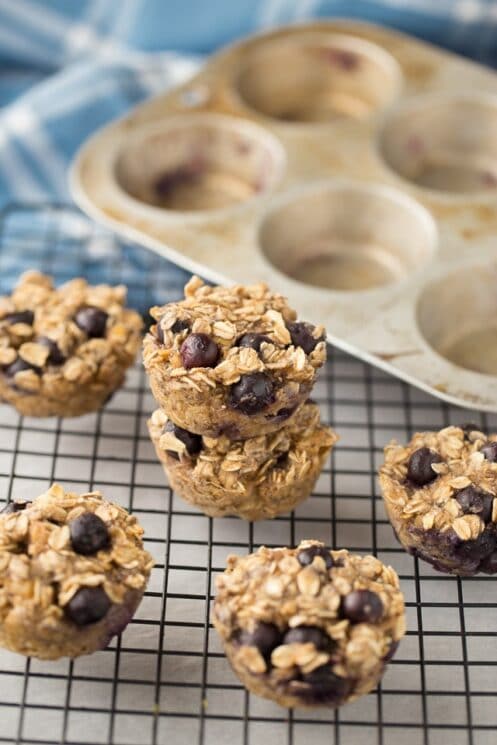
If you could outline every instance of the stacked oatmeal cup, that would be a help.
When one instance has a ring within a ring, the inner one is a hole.
[[[144,362],[158,407],[148,422],[151,439],[171,485],[181,497],[212,517],[234,515],[250,520],[270,518],[293,509],[309,496],[331,448],[338,438],[331,429],[321,424],[318,406],[309,399],[317,372],[327,358],[324,328],[296,320],[296,314],[281,295],[273,293],[262,283],[252,286],[210,287],[194,276],[186,286],[184,301],[150,309],[155,322],[144,340]]]
[[[211,517],[234,515],[250,520],[260,520],[291,511],[310,494],[337,435],[321,423],[318,406],[309,399],[317,372],[326,360],[325,329],[296,319],[296,314],[281,295],[270,292],[265,284],[227,288],[206,286],[196,276],[185,286],[185,300],[150,310],[155,322],[144,340],[144,363],[159,407],[148,421],[151,439],[171,485],[179,495]],[[296,548],[264,548],[245,557],[228,556],[226,570],[216,579],[217,593],[211,618],[233,670],[248,690],[290,708],[338,707],[375,688],[405,631],[404,603],[396,573],[376,559],[331,550],[318,541],[305,540]]]

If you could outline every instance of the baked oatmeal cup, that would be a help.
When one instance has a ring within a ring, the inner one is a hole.
[[[0,298],[0,399],[13,405],[21,414],[38,417],[58,416],[63,417],[77,416],[100,409],[116,389],[122,385],[127,368],[134,362],[141,340],[142,320],[136,312],[125,308],[126,290],[124,286],[111,287],[106,285],[89,286],[84,279],[75,279],[55,289],[51,277],[33,271],[24,274],[11,295]]]
[[[217,592],[212,615],[213,624],[221,637],[225,652],[235,672],[248,690],[286,707],[312,708],[325,706],[335,708],[371,691],[378,684],[387,663],[393,656],[405,631],[404,600],[395,571],[372,556],[357,556],[345,550],[331,551],[318,541],[304,541],[296,548],[263,548],[245,557],[229,556],[226,571],[217,578]]]
[[[262,283],[250,287],[236,286],[228,288],[207,286],[197,277],[193,277],[185,287],[185,300],[150,310],[156,322],[144,339],[144,362],[153,393],[159,405],[174,423],[190,432],[215,438],[224,435],[232,440],[251,438],[275,431],[291,418],[308,397],[318,372],[327,357],[324,328],[297,321],[296,314],[281,295],[273,293]]]
[[[497,573],[497,435],[486,436],[475,424],[462,427],[450,426],[436,432],[416,433],[406,446],[393,441],[385,449],[385,464],[381,467],[379,477],[387,513],[397,538],[408,552],[432,564],[437,570],[463,576],[470,576],[480,572],[491,574]]]
[[[327,457],[338,437],[330,428],[321,424],[318,405],[307,401],[293,417],[276,432],[245,440],[231,441],[224,435],[218,438],[197,435],[176,426],[160,408],[154,412],[148,423],[150,435],[158,457],[164,467],[170,484],[183,499],[212,517],[235,515],[250,520],[267,519],[292,510],[310,495]]]
[[[79,495],[65,491],[55,483],[48,491],[30,502],[9,502],[0,514],[0,645],[12,651],[42,659],[57,659],[63,656],[74,658],[106,647],[113,636],[121,633],[132,617],[142,598],[154,560],[143,548],[142,537],[143,531],[134,517],[123,508],[107,501],[97,492]]]

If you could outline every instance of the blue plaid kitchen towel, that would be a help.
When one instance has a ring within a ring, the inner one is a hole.
[[[497,64],[497,0],[77,0],[0,0],[0,207],[11,201],[68,200],[67,166],[78,147],[92,132],[147,97],[177,83],[194,72],[202,57],[224,43],[249,32],[311,17],[353,17],[388,25],[418,36],[489,64]],[[177,270],[178,281],[182,281],[183,273]]]

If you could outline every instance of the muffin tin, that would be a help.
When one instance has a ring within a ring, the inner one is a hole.
[[[93,136],[78,153],[71,172],[72,192],[82,209],[124,237],[139,242],[171,260],[214,281],[251,283],[262,279],[289,297],[301,316],[326,325],[330,342],[448,401],[478,409],[497,411],[497,79],[494,72],[396,32],[356,22],[336,21],[293,26],[247,39],[215,55],[191,81],[151,100]]]

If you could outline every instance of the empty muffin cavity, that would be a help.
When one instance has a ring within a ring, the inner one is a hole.
[[[380,151],[387,164],[402,177],[423,188],[457,195],[497,194],[497,98],[482,94],[452,94],[448,95],[421,97],[401,107],[388,118],[380,134]]]
[[[459,269],[429,284],[420,295],[417,305],[417,321],[420,332],[429,345],[443,357],[453,363],[465,369],[489,375],[497,375],[497,294],[495,289],[497,285],[497,264],[482,264]]]
[[[378,186],[347,182],[327,182],[317,184],[301,193],[287,197],[265,217],[260,229],[259,238],[262,251],[271,264],[288,276],[306,284],[338,291],[366,290],[398,282],[428,262],[436,248],[436,230],[433,220],[426,210],[410,198],[393,190]]]
[[[244,202],[273,188],[280,178],[285,162],[284,150],[276,138],[257,125],[223,116],[193,115],[182,117],[176,117],[145,127],[126,142],[116,162],[116,178],[121,188],[129,195],[141,202],[166,210],[185,212],[223,209]]]
[[[345,35],[304,32],[284,39],[262,40],[249,52],[235,82],[239,95],[248,106],[266,116],[288,122],[326,122],[344,118],[362,119],[372,112],[385,106],[395,97],[400,87],[401,73],[395,60],[380,47],[358,38]]]

